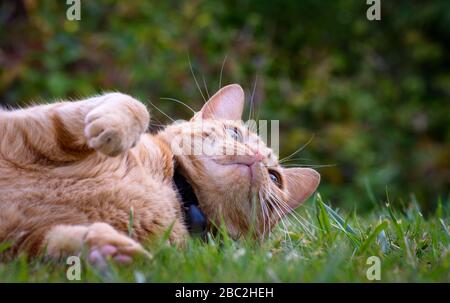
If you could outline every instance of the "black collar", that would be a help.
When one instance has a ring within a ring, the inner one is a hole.
[[[196,196],[192,187],[185,177],[180,173],[178,168],[175,168],[173,178],[173,182],[179,194],[180,198],[181,205],[184,212],[185,223],[191,235],[200,235],[203,239],[206,235],[206,232],[208,223],[207,218],[201,210],[199,206],[198,200]]]

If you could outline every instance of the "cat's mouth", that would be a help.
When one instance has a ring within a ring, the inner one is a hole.
[[[260,167],[260,163],[263,158],[259,155],[250,155],[236,156],[231,158],[227,157],[212,160],[217,164],[225,166],[235,167],[235,169],[240,171],[241,173],[249,175],[250,186],[253,187],[257,181],[257,171]]]

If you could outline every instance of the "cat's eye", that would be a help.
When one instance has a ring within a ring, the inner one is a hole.
[[[274,183],[280,188],[282,187],[281,182],[281,177],[278,172],[277,172],[274,170],[269,170],[269,177],[273,183]]]
[[[229,127],[231,128],[227,128],[226,131],[228,135],[229,136],[235,140],[241,142],[242,142],[242,135],[240,131],[235,127]]]

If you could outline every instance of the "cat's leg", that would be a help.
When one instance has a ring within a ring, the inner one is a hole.
[[[52,228],[46,235],[43,246],[46,250],[46,255],[54,259],[57,259],[65,256],[78,255],[82,252],[83,247],[88,248],[88,260],[95,265],[103,265],[108,257],[120,263],[128,263],[132,261],[133,256],[140,255],[152,257],[139,243],[127,236],[119,232],[110,225],[106,223],[99,222],[89,225],[58,225]]]
[[[100,96],[74,102],[63,102],[46,105],[41,105],[13,111],[0,111],[0,152],[8,158],[16,160],[18,155],[25,157],[23,162],[33,162],[33,160],[68,161],[77,159],[96,150],[108,156],[116,156],[130,148],[139,140],[141,134],[146,131],[149,121],[149,114],[145,106],[135,99],[127,95],[119,93],[109,93]]]

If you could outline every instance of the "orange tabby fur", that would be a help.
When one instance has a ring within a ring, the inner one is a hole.
[[[225,120],[240,120],[244,103],[243,90],[237,85],[230,85],[220,90],[191,121],[173,124],[156,134],[145,133],[149,122],[149,114],[144,105],[130,96],[119,93],[111,93],[76,102],[62,102],[12,111],[0,111],[0,243],[7,240],[13,244],[6,254],[13,256],[20,252],[35,256],[43,253],[54,258],[79,253],[83,247],[93,249],[107,245],[114,246],[120,254],[131,256],[138,253],[147,254],[140,244],[151,235],[160,235],[172,227],[169,238],[172,243],[183,243],[188,234],[184,221],[180,199],[172,183],[175,159],[198,196],[201,209],[212,222],[218,223],[223,219],[231,235],[237,237],[250,230],[254,222],[256,235],[263,238],[281,217],[274,211],[285,213],[296,207],[314,192],[319,182],[319,175],[311,169],[298,168],[286,169],[280,167],[275,156],[256,135],[252,133],[240,122]],[[244,142],[234,142],[233,148],[244,150],[245,156],[225,156],[210,158],[200,155],[174,154],[172,143],[175,137],[192,136],[202,142],[207,135],[215,140],[214,148],[223,148],[227,134],[224,129],[235,126],[250,139]],[[248,198],[257,193],[264,200],[269,200],[268,190],[285,204],[277,210],[253,208]],[[278,171],[283,187],[270,184],[266,167],[272,167]],[[134,214],[132,237],[127,236],[130,209]],[[259,209],[255,222],[251,220],[251,212]]]

